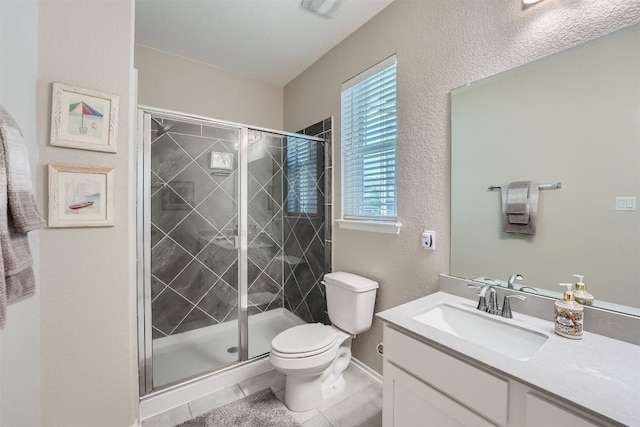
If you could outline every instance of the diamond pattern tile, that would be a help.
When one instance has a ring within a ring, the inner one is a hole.
[[[326,314],[326,299],[324,293],[324,287],[320,282],[325,272],[330,271],[330,247],[329,242],[331,238],[330,229],[325,229],[325,212],[330,212],[330,207],[325,210],[325,203],[331,203],[331,196],[325,194],[327,171],[331,164],[331,159],[323,160],[331,150],[330,141],[325,143],[325,147],[317,147],[320,155],[317,169],[320,173],[318,178],[316,170],[306,172],[316,179],[318,203],[318,216],[309,217],[308,215],[285,217],[283,224],[283,234],[285,239],[283,245],[285,256],[292,263],[284,263],[284,306],[307,322],[320,322],[329,323]],[[330,136],[331,126],[331,119],[327,119],[322,122],[317,123],[300,132],[309,135]],[[295,181],[297,177],[288,177],[285,173],[284,183],[287,189],[295,188]],[[298,198],[297,194],[289,191],[285,196],[285,200]],[[293,182],[288,183],[287,178]]]
[[[172,130],[152,143],[152,308],[154,337],[166,336],[237,319],[238,251],[234,248],[231,236],[237,233],[238,219],[238,162],[236,142],[238,133],[234,130],[175,122]],[[331,247],[324,242],[329,236],[324,228],[324,203],[331,203],[330,198],[323,199],[326,181],[324,172],[317,178],[317,170],[307,172],[317,179],[320,216],[284,217],[285,198],[296,196],[287,192],[283,142],[287,138],[263,132],[262,139],[249,149],[248,188],[249,192],[248,215],[249,234],[248,263],[250,315],[284,306],[308,322],[324,321],[326,309],[323,286],[319,283],[330,262],[327,258]],[[210,169],[211,151],[233,153],[233,169],[229,173]],[[313,125],[327,134],[330,120]],[[321,152],[329,149],[309,144]],[[318,168],[321,172],[325,164],[321,158]]]
[[[301,292],[294,276],[290,276],[285,282],[284,287],[284,293],[291,307],[289,310],[292,311],[303,301],[304,297]]]
[[[250,303],[263,308],[266,308],[276,296],[281,288],[282,287],[266,274],[264,272],[255,280],[251,287],[249,287],[248,299]]]
[[[321,239],[316,236],[312,241],[308,247],[305,253],[305,257],[308,263],[308,265],[316,281],[321,280],[325,272],[325,265],[324,260],[325,256],[324,243]]]
[[[202,135],[212,138],[224,139],[233,142],[237,141],[239,137],[239,130],[221,127],[216,127],[202,126]]]
[[[320,286],[323,286],[318,281],[312,288],[305,298],[311,317],[314,321],[319,320],[324,318],[325,304],[325,300],[323,292],[320,290]]]
[[[275,212],[279,212],[279,206],[275,204],[272,197],[264,190],[260,190],[250,201],[248,207],[248,214],[251,219],[262,228],[266,226],[273,218]]]
[[[248,254],[249,260],[255,264],[262,269],[266,268],[272,261],[279,252],[279,248],[276,246],[269,246],[271,247],[255,248],[250,247],[248,250]]]
[[[217,234],[217,230],[196,211],[192,211],[181,223],[177,225],[169,235],[176,242],[194,256],[198,254],[209,242]]]
[[[236,201],[226,192],[220,187],[219,187],[209,195],[196,209],[199,213],[211,223],[216,229],[221,230],[231,221],[237,216],[238,207]]]
[[[225,319],[232,309],[237,306],[238,295],[237,291],[220,280],[204,297],[197,306],[219,322]]]
[[[156,226],[152,224],[151,227],[151,245],[152,249],[164,236],[164,232],[163,234]]]
[[[184,187],[184,183],[193,183],[190,189],[191,193],[189,197],[192,206],[194,207],[199,204],[215,190],[220,184],[209,174],[194,162],[193,162],[182,171],[173,179],[168,183],[174,190],[181,185]]]
[[[152,276],[151,279],[151,296],[152,300],[156,298],[160,292],[161,292],[167,287],[154,276]]]
[[[180,134],[172,134],[174,141],[193,159],[197,158],[204,153],[210,150],[214,145],[216,141],[206,137],[202,137],[190,135]]]
[[[222,279],[230,286],[237,290],[238,288],[238,264],[237,259],[225,272],[222,276]]]
[[[177,293],[170,288],[166,288],[152,303],[152,310],[153,326],[164,333],[168,335],[179,325],[193,307],[194,306]]]
[[[308,307],[306,303],[307,302],[303,300],[294,311],[294,314],[301,318],[303,320],[308,323],[313,323],[315,322]]]
[[[170,180],[192,161],[189,156],[174,140],[169,134],[165,134],[164,136],[153,143],[151,149],[151,169],[156,175],[166,182]]]
[[[168,285],[182,270],[191,260],[191,256],[175,242],[166,236],[162,241],[155,246],[151,252],[151,274]]]
[[[170,232],[174,227],[188,215],[190,211],[186,209],[176,209],[171,207],[171,201],[180,200],[179,195],[173,191],[170,187],[164,186],[163,188],[154,194],[151,198],[151,221],[154,226],[166,233]]]
[[[268,182],[271,181],[274,175],[278,171],[279,167],[274,161],[272,157],[266,153],[266,148],[262,145],[260,155],[264,156],[263,157],[254,161],[250,161],[248,167],[248,174],[252,176],[259,184],[264,185]],[[251,159],[251,152],[250,157]]]
[[[213,325],[219,323],[205,312],[196,307],[186,317],[175,330],[174,333],[178,333],[185,332],[196,329]]]
[[[214,241],[207,245],[200,253],[197,258],[200,261],[220,277],[227,271],[227,269],[236,262],[238,255],[237,250],[232,248],[224,247],[219,246],[219,241]]]
[[[276,296],[269,305],[266,309],[265,311],[267,311],[283,307],[283,290],[281,287],[280,290]]]
[[[156,339],[161,338],[167,335],[160,331],[154,327],[152,327],[152,339]]]
[[[175,279],[171,284],[170,287],[195,305],[199,302],[202,297],[208,292],[219,278],[205,266],[196,260],[193,260]]]

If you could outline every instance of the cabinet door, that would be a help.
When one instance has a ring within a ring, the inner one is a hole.
[[[584,418],[566,409],[547,400],[539,397],[531,393],[527,393],[526,398],[526,427],[591,427],[599,425]]]
[[[454,400],[460,402],[473,411],[494,423],[501,426],[507,425],[509,381],[489,373],[426,344],[386,325],[384,326],[385,359]]]
[[[384,389],[383,410],[383,427],[410,427],[433,426],[445,427],[462,426],[495,426],[470,410],[385,360],[383,368]]]

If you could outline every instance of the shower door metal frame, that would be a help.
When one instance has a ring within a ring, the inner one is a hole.
[[[185,383],[195,381],[214,375],[219,372],[249,361],[248,348],[248,230],[248,136],[249,130],[264,132],[287,137],[303,138],[314,141],[323,142],[322,138],[226,121],[168,110],[138,105],[137,139],[137,211],[136,215],[137,253],[137,286],[139,393],[141,397],[145,397],[168,391]],[[238,235],[239,246],[238,251],[238,328],[239,360],[231,365],[227,365],[213,371],[194,378],[187,378],[182,383],[155,390],[153,388],[153,352],[151,304],[151,248],[150,244],[151,230],[150,224],[151,174],[151,115],[158,115],[173,120],[192,121],[240,129],[240,137],[238,151]]]

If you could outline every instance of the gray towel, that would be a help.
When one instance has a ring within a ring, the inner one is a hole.
[[[506,212],[508,216],[509,223],[514,224],[529,224],[529,189],[532,184],[530,181],[519,181],[510,183],[507,189],[507,203]]]
[[[28,156],[20,128],[8,112],[0,105],[0,330],[4,327],[6,320],[6,307],[34,295],[35,291],[35,282],[32,266],[32,258],[26,232],[46,226],[38,210],[33,192]]]
[[[528,198],[529,218],[527,224],[522,224],[510,222],[508,213],[507,212],[508,187],[504,184],[501,188],[502,220],[503,231],[507,233],[511,233],[533,235],[536,233],[537,214],[539,190],[536,184],[530,183],[528,190]]]

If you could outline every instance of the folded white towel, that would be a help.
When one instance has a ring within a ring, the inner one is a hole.
[[[539,190],[537,185],[531,182],[528,186],[528,223],[520,223],[511,221],[510,216],[521,217],[515,220],[524,220],[524,214],[507,214],[508,198],[508,186],[501,186],[502,216],[503,231],[507,233],[511,233],[533,235],[536,233],[537,214]]]

